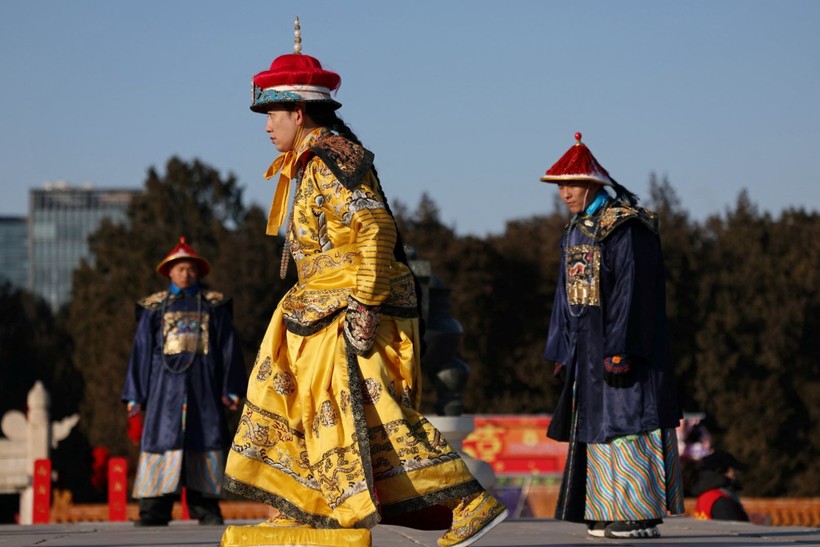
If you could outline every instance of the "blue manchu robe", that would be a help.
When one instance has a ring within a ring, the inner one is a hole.
[[[643,209],[631,207],[619,201],[609,201],[593,215],[577,215],[569,226],[562,243],[562,263],[544,355],[546,359],[567,366],[567,378],[549,429],[549,437],[568,442],[574,394],[578,422],[577,441],[584,443],[602,443],[616,436],[676,427],[681,416],[677,401],[675,382],[669,354],[665,299],[665,277],[660,244],[654,215]],[[604,357],[629,356],[636,381],[629,388],[610,387],[604,380]]]
[[[157,474],[157,462],[164,461],[165,468],[158,472],[170,476],[172,484],[167,485],[168,477],[138,477],[137,483],[167,481],[163,487],[152,487],[151,496],[177,491],[184,476],[180,477],[181,454],[191,454],[191,461],[201,457],[210,462],[224,460],[224,456],[213,457],[226,451],[229,442],[224,405],[221,397],[244,393],[247,387],[247,377],[238,340],[234,331],[230,301],[218,292],[197,286],[182,292],[172,285],[171,290],[158,292],[139,301],[137,308],[137,327],[121,399],[138,403],[144,412],[144,425],[141,440],[141,464],[137,474]],[[208,481],[212,486],[203,488],[209,493],[218,494],[222,477],[211,476],[221,465],[210,463]],[[174,462],[175,469],[168,469],[168,462]]]
[[[559,519],[581,522],[661,519],[667,512],[680,513],[683,509],[678,456],[673,430],[681,418],[669,353],[665,303],[665,276],[655,214],[620,201],[608,199],[596,212],[574,216],[562,242],[562,261],[544,357],[566,367],[566,380],[548,430],[548,437],[569,443],[569,451],[556,510]],[[630,361],[632,382],[623,387],[614,387],[605,382],[605,358],[618,356]]]

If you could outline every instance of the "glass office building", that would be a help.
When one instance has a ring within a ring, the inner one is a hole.
[[[26,217],[18,217],[2,216],[0,220],[0,283],[9,282],[13,288],[28,288],[28,225]]]
[[[106,218],[114,222],[123,222],[128,204],[138,190],[106,189],[96,189],[89,187],[74,187],[64,184],[51,184],[42,189],[31,190],[29,206],[30,267],[29,288],[47,301],[55,311],[70,298],[72,273],[82,259],[94,260],[88,248],[87,236],[98,228],[102,220]]]

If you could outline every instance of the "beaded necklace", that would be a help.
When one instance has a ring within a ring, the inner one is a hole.
[[[285,234],[285,238],[280,265],[280,279],[284,280],[286,278],[290,255],[291,253],[294,222],[295,196],[287,196],[286,199],[290,201],[290,212],[288,218]],[[293,150],[299,150],[297,145],[301,145],[302,138],[303,126],[299,125],[294,141]],[[304,171],[304,167],[300,165],[297,169],[296,179],[297,181],[297,195]]]
[[[280,265],[280,279],[284,280],[286,278],[292,244],[291,235],[293,228],[293,210],[290,211],[289,217],[285,234],[285,238]]]

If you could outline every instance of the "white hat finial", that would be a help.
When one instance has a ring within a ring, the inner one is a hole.
[[[298,16],[297,16],[294,23],[294,54],[301,54],[301,35],[300,24]]]

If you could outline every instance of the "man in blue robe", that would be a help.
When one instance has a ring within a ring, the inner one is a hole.
[[[656,214],[637,206],[637,197],[612,179],[581,141],[581,133],[576,133],[576,143],[540,180],[558,185],[560,197],[572,214],[561,245],[562,260],[544,356],[554,364],[554,374],[563,380],[563,388],[547,434],[552,439],[569,442],[568,457],[556,510],[556,519],[587,523],[589,534],[598,537],[625,538],[651,538],[661,536],[657,526],[667,514],[684,512],[675,429],[681,417],[669,353],[665,304],[665,278]]]
[[[137,327],[122,394],[130,419],[142,417],[143,425],[133,496],[139,499],[140,515],[137,526],[163,526],[171,520],[172,506],[184,487],[190,516],[203,524],[224,524],[219,505],[226,454],[229,441],[225,409],[235,410],[241,393],[246,391],[247,377],[238,340],[233,327],[230,300],[199,283],[209,272],[209,264],[181,238],[180,242],[157,266],[157,272],[170,279],[169,289],[151,295],[139,301],[137,308]]]

